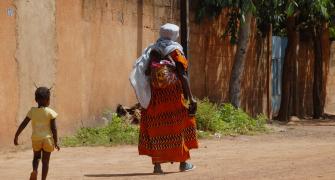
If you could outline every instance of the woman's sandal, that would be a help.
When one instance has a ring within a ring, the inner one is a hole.
[[[32,172],[30,176],[30,180],[37,180],[37,172],[36,171],[32,171]]]
[[[181,161],[180,166],[179,168],[181,172],[185,172],[193,170],[197,167],[189,163],[183,162],[182,163]]]

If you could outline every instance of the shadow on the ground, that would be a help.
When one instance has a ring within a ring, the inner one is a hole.
[[[326,120],[303,120],[292,122],[287,123],[287,125],[296,125],[300,126],[298,125],[305,126],[335,126],[335,121],[333,120],[328,119]]]
[[[160,174],[148,173],[133,173],[117,174],[86,174],[83,176],[88,177],[92,177],[93,179],[93,177],[97,178],[102,177],[100,178],[107,177],[124,177],[141,176],[152,176],[159,175],[157,176],[161,175],[170,174],[179,173],[177,172],[164,172],[164,174]]]
[[[329,118],[327,119],[318,119],[320,120],[312,119],[307,120],[305,119],[301,119],[292,121],[284,122],[276,121],[278,120],[272,121],[272,124],[286,125],[293,126],[335,126],[335,119],[331,119]]]

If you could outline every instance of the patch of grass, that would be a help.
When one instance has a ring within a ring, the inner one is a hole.
[[[87,127],[79,129],[74,136],[66,137],[61,139],[61,144],[66,147],[83,146],[99,146],[103,145],[105,146],[125,144],[137,144],[139,135],[139,128],[138,126],[125,123],[123,119],[118,117],[114,114],[109,113],[109,122],[106,126],[102,127],[90,128]]]
[[[224,122],[220,120],[220,113],[219,106],[216,104],[209,102],[209,100],[207,99],[203,99],[205,100],[198,101],[198,109],[196,115],[197,129],[206,132],[215,132],[220,129]]]
[[[255,118],[250,117],[249,115],[242,110],[234,108],[231,104],[227,104],[219,105],[212,103],[207,99],[199,101],[198,107],[198,111],[196,116],[198,129],[207,132],[215,133],[219,133],[225,135],[251,135],[257,133],[267,132],[268,130],[265,125],[267,119],[265,115],[260,115]]]
[[[199,101],[196,117],[198,132],[198,138],[209,138],[214,136],[229,135],[251,135],[257,133],[267,132],[268,130],[265,125],[267,119],[264,115],[260,115],[255,118],[250,117],[249,115],[240,109],[235,108],[229,104],[219,105],[212,103],[207,99]],[[139,135],[139,125],[131,125],[110,111],[105,111],[103,114],[103,118],[107,119],[109,123],[103,127],[91,127],[93,128],[86,127],[79,129],[74,136],[72,136],[61,138],[61,144],[66,147],[85,146],[107,146],[127,144],[137,144]]]

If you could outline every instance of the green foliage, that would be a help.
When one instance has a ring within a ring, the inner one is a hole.
[[[223,124],[223,123],[220,119],[220,113],[218,105],[215,104],[208,101],[210,100],[207,99],[203,99],[205,100],[199,101],[198,106],[197,114],[196,115],[197,127],[199,130],[206,131],[214,132],[218,130]]]
[[[287,1],[285,0],[255,0],[255,5],[257,9],[256,18],[260,32],[264,34],[268,33],[269,29],[269,25],[272,24],[273,32],[274,35],[283,36],[285,36],[286,32],[286,27],[285,29],[286,23],[286,15],[285,13]]]
[[[250,11],[254,13],[256,12],[256,8],[253,1],[251,0],[202,0],[198,5],[197,11],[197,15],[196,17],[198,21],[200,21],[205,18],[208,17],[214,17],[220,15],[221,11],[226,8],[232,9],[236,9],[240,11],[238,19],[239,18],[241,18],[242,23],[243,22],[245,15]]]
[[[61,144],[64,146],[90,146],[105,145],[128,144],[134,144],[138,143],[139,130],[138,126],[128,124],[124,122],[122,118],[117,117],[116,114],[112,114],[108,113],[110,122],[104,127],[88,128],[87,127],[79,129],[75,135],[70,137],[66,137],[61,139]]]
[[[255,118],[250,117],[249,115],[242,110],[234,108],[231,104],[225,104],[220,106],[210,102],[208,99],[201,100],[198,105],[198,111],[196,116],[198,129],[202,131],[206,131],[214,133],[220,133],[226,135],[251,134],[259,132],[266,132],[267,130],[266,126],[265,126],[267,118],[263,115],[260,115]]]
[[[296,22],[296,28],[302,32],[309,32],[307,33],[315,32],[315,30],[320,29],[323,25],[323,23],[327,23],[330,24],[330,27],[334,26],[335,14],[335,1],[333,0],[293,0],[288,2],[286,12],[286,17],[295,16]],[[332,40],[335,36],[333,28],[330,28],[330,37]]]
[[[335,16],[335,1],[333,0],[294,0],[289,3],[287,10],[287,16],[293,16],[294,14],[298,14],[298,22],[297,26],[302,30],[314,28],[319,26],[324,22],[330,22],[331,18]]]
[[[236,43],[238,32],[238,27],[239,23],[244,23],[245,21],[246,15],[250,12],[254,13],[256,12],[256,8],[252,0],[202,0],[198,5],[196,16],[196,20],[199,22],[206,18],[207,17],[212,18],[217,16],[220,15],[223,9],[228,8],[229,10],[228,16],[229,18],[228,23],[226,29],[224,33],[224,37],[230,35],[230,40],[232,44]]]
[[[228,23],[225,31],[223,35],[226,36],[230,35],[231,39],[230,38],[231,43],[235,43],[237,39],[238,32],[238,28],[239,24],[244,22],[246,13],[252,11],[257,20],[258,28],[263,35],[269,32],[269,25],[272,24],[274,35],[285,36],[286,32],[286,20],[287,0],[256,0],[252,1],[250,0],[244,1],[234,0],[204,0],[199,3],[196,17],[199,22],[206,17],[214,17],[220,15],[221,11],[226,8],[230,10],[228,16],[229,18]],[[293,2],[288,9],[292,11],[294,10]]]
[[[226,8],[230,10],[228,15],[229,19],[224,36],[230,35],[232,44],[236,42],[238,30],[237,27],[241,21],[242,23],[247,12],[252,11],[257,20],[259,30],[263,33],[267,33],[269,29],[269,24],[272,24],[274,35],[282,36],[286,36],[286,20],[288,16],[298,15],[297,26],[301,30],[317,27],[323,22],[329,22],[333,24],[335,23],[335,0],[257,0],[245,0],[247,1],[239,0],[202,0],[198,5],[196,20],[200,21],[207,17],[214,17],[220,15],[221,11]]]
[[[292,1],[288,3],[286,11],[286,15],[289,16],[293,16],[295,12],[299,5],[296,3],[298,2]]]

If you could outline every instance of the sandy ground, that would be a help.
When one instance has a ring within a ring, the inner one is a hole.
[[[191,162],[197,166],[196,170],[189,172],[182,173],[178,172],[178,164],[163,164],[163,170],[167,172],[165,175],[151,175],[152,167],[150,158],[143,156],[138,156],[136,146],[102,147],[64,148],[60,151],[52,154],[49,177],[50,180],[79,180],[84,179],[90,180],[96,179],[100,180],[109,179],[205,179],[236,179],[247,180],[252,179],[256,180],[271,179],[294,179],[298,180],[313,179],[324,179],[335,180],[335,128],[334,124],[307,124],[302,125],[286,126],[274,126],[275,132],[270,134],[254,136],[224,137],[219,139],[209,140],[202,140],[200,148],[192,151],[192,158]],[[27,179],[31,170],[31,164],[32,154],[31,150],[1,150],[0,159],[0,180],[22,180]]]

